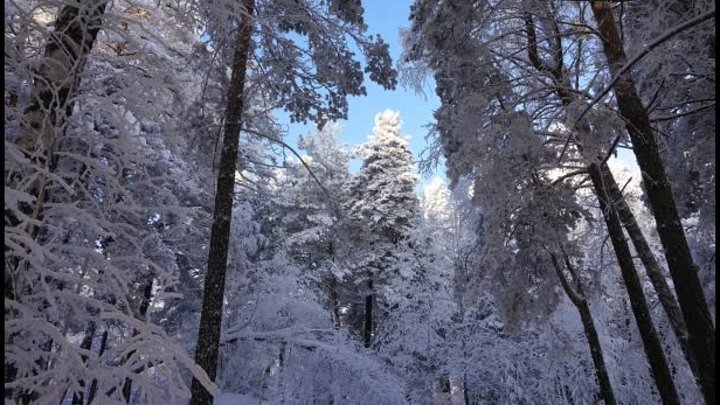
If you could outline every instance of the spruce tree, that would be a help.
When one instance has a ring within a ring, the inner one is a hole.
[[[367,143],[358,149],[359,155],[365,158],[360,171],[347,186],[347,199],[344,205],[349,217],[357,223],[366,236],[372,253],[363,256],[357,266],[360,277],[366,284],[364,303],[363,342],[366,347],[370,346],[373,332],[375,300],[376,291],[397,269],[399,247],[408,237],[412,219],[417,213],[417,201],[414,190],[417,178],[413,173],[412,155],[408,147],[407,140],[400,134],[401,120],[398,112],[386,110],[376,115],[374,131]]]

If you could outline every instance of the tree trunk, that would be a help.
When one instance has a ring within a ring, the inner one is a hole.
[[[469,398],[469,394],[467,382],[467,373],[463,373],[463,397],[464,405],[470,405]]]
[[[55,28],[45,48],[44,61],[34,74],[31,104],[25,109],[21,123],[21,131],[16,143],[31,152],[39,152],[47,158],[47,153],[51,151],[72,112],[74,95],[76,94],[88,55],[92,49],[102,23],[101,19],[108,0],[81,0],[79,7],[74,4],[64,6],[55,21]]]
[[[659,339],[653,325],[641,283],[634,265],[628,244],[625,238],[617,210],[614,203],[609,199],[600,169],[597,164],[592,164],[589,168],[590,175],[600,206],[618,262],[623,280],[628,292],[632,310],[643,342],[643,347],[652,370],[652,374],[664,405],[679,405],[680,401]]]
[[[93,379],[88,394],[88,398],[87,405],[91,405],[95,397],[97,390],[97,386],[98,382],[97,379]],[[107,328],[102,335],[100,346],[98,353],[99,359],[103,355],[107,344],[108,334]]]
[[[155,280],[151,277],[148,283],[144,287],[142,300],[139,306],[138,314],[140,319],[145,318],[149,307],[152,296],[152,287]],[[130,403],[132,388],[132,381],[130,378],[126,378],[122,388],[122,393],[126,403]],[[126,357],[126,361],[130,359],[134,354],[136,350],[131,350]],[[138,331],[133,331],[133,336],[137,335]],[[144,367],[139,370],[139,372],[143,372]]]
[[[578,310],[587,340],[590,347],[591,354],[601,392],[605,405],[615,405],[616,401],[604,361],[601,344],[595,327],[589,307],[581,282],[576,276],[566,256],[566,265],[574,280],[575,290],[569,283],[564,274],[555,254],[553,252],[551,259],[557,275],[564,291]]]
[[[612,174],[607,166],[603,166],[601,171],[609,196],[614,202],[622,223],[626,230],[657,294],[660,302],[670,322],[673,331],[678,341],[686,359],[695,377],[699,380],[699,375],[689,346],[687,330],[683,316],[674,294],[667,282],[664,275],[631,210],[621,193],[619,188]]]
[[[33,84],[31,102],[25,109],[21,118],[19,136],[14,142],[24,150],[29,159],[41,167],[53,173],[56,159],[54,155],[74,105],[73,98],[77,92],[88,55],[91,51],[102,24],[102,19],[108,0],[81,0],[79,5],[66,5],[60,11],[54,23],[55,28],[46,45],[43,58],[38,69],[33,72]],[[41,220],[42,216],[42,206],[46,198],[47,176],[42,174],[25,190],[36,198],[35,207],[28,205],[27,210],[32,217]],[[40,229],[34,225],[29,232],[34,238]],[[15,178],[11,178],[10,184],[14,184]]]
[[[107,0],[81,0],[79,6],[75,4],[65,5],[60,11],[54,23],[55,28],[46,45],[42,62],[34,75],[31,101],[24,111],[20,123],[20,134],[14,142],[25,150],[30,160],[51,172],[53,171],[53,148],[57,146],[57,139],[72,111],[72,100],[77,90],[87,57],[91,50],[101,26]],[[16,291],[12,281],[26,277],[28,262],[13,255],[6,258],[7,268],[5,272],[6,289],[5,297],[12,300],[20,300],[22,294],[30,291]],[[35,207],[30,204],[24,209],[33,219],[42,220],[42,205],[47,196],[45,186],[47,178],[42,172],[26,191],[35,197]],[[6,382],[14,381],[17,370],[13,365],[5,363]],[[19,174],[8,176],[6,167],[6,187],[14,188],[17,184]],[[30,225],[29,234],[31,238],[37,238],[40,228],[36,225]],[[8,215],[6,210],[5,224],[14,225],[17,219]],[[4,341],[7,345],[12,344],[12,337]],[[13,389],[6,392],[6,397],[11,397]]]
[[[330,289],[330,304],[334,319],[333,318],[334,327],[339,329],[341,325],[340,310],[339,303],[338,282],[337,278],[334,274],[330,273],[329,277]],[[328,244],[328,252],[333,263],[335,259],[335,246],[332,240]]]
[[[621,74],[614,89],[619,111],[625,121],[632,143],[637,162],[643,174],[643,180],[651,209],[654,215],[667,262],[687,328],[689,345],[700,377],[700,385],[707,405],[715,404],[715,329],[697,272],[697,268],[691,255],[673,196],[670,184],[667,178],[647,112],[638,95],[630,71]],[[601,35],[604,50],[612,75],[617,75],[627,59],[621,44],[613,14],[606,2],[592,0],[591,7]]]
[[[205,279],[200,322],[195,354],[195,361],[207,374],[211,381],[215,381],[220,337],[229,238],[236,167],[239,145],[239,137],[242,121],[244,88],[252,28],[250,18],[254,8],[254,0],[244,0],[243,4],[247,15],[239,24],[239,31],[235,46],[231,78],[228,93],[223,136],[223,143],[219,167],[208,262],[208,269]],[[212,396],[194,377],[192,383],[190,405],[212,405]]]
[[[48,41],[38,69],[33,72],[33,84],[30,104],[24,110],[20,123],[19,136],[13,141],[24,150],[29,160],[40,167],[44,167],[50,172],[54,171],[54,151],[73,107],[73,100],[78,88],[87,57],[91,50],[101,26],[107,0],[81,0],[79,6],[75,4],[63,6],[54,23],[55,28]],[[47,198],[46,185],[48,180],[46,174],[40,173],[34,181],[23,190],[35,197],[35,203],[29,203],[22,209],[32,218],[42,221],[42,205]],[[6,284],[10,287],[5,290],[5,297],[18,300],[23,291],[14,291],[12,280],[21,279],[25,275],[28,262],[13,255],[8,260],[9,267],[5,273]],[[6,167],[6,187],[15,188],[20,180],[18,172],[8,176]],[[38,225],[29,225],[28,233],[31,238],[36,238],[40,229]],[[17,219],[6,214],[4,224],[13,226],[17,223]]]
[[[341,324],[340,311],[339,305],[338,282],[336,277],[334,274],[330,274],[330,298],[333,316],[333,322],[335,328],[340,328]]]
[[[374,289],[372,277],[372,274],[369,274],[368,284],[369,292],[365,299],[365,307],[364,330],[364,347],[369,348],[371,344],[372,333],[373,327],[373,297]]]
[[[95,322],[90,321],[86,329],[85,334],[82,341],[81,340],[80,348],[84,350],[90,350],[92,345],[93,340],[95,336],[96,326]],[[73,394],[72,405],[82,405],[83,403],[84,392],[80,391]],[[81,389],[84,390],[85,386],[85,381],[81,380],[79,383]],[[86,362],[87,358],[83,355],[83,361]]]

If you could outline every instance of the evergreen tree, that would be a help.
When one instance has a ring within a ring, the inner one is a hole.
[[[398,271],[400,258],[398,252],[403,244],[407,244],[412,221],[417,213],[417,201],[414,191],[416,177],[413,173],[412,155],[408,147],[406,139],[400,134],[401,122],[399,113],[387,110],[376,115],[374,130],[367,143],[360,147],[357,152],[364,160],[362,167],[348,185],[344,207],[349,216],[358,226],[358,234],[364,235],[370,250],[363,253],[355,264],[356,283],[364,282],[367,288],[363,289],[364,302],[363,341],[366,347],[370,347],[375,320],[373,312],[376,308],[375,298],[376,292],[383,285]]]
[[[347,272],[343,258],[346,251],[352,249],[351,236],[346,231],[346,219],[340,208],[343,187],[350,178],[348,165],[349,155],[337,138],[340,132],[340,125],[328,122],[320,131],[298,138],[299,149],[306,152],[301,161],[294,159],[288,160],[278,177],[277,190],[272,199],[277,213],[275,222],[276,232],[293,263],[305,269],[304,277],[332,311],[335,324],[339,327],[340,321],[341,280]]]

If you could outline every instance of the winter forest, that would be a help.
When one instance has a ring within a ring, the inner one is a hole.
[[[15,405],[288,405],[715,404],[715,3],[711,0],[411,0],[399,27],[402,54],[392,56],[388,42],[367,22],[361,0],[5,0],[4,403]],[[341,142],[351,98],[364,96],[371,82],[389,92],[400,88],[435,93],[440,107],[427,112],[425,133],[405,134],[402,105],[378,106],[374,120],[352,130],[368,135],[360,146]],[[287,122],[311,124],[314,130],[291,137]],[[422,153],[411,151],[408,135],[425,141]]]

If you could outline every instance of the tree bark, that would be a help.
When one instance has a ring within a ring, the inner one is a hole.
[[[669,182],[667,178],[647,112],[640,99],[630,72],[624,72],[618,79],[614,89],[619,111],[626,123],[637,161],[643,175],[643,180],[651,209],[656,220],[657,228],[682,312],[687,326],[689,346],[700,377],[700,385],[707,405],[715,404],[715,328],[697,272],[697,268],[691,255]],[[607,3],[600,1],[591,1],[591,7],[601,35],[603,48],[612,74],[616,75],[626,62],[627,58],[620,43],[619,36],[613,14]]]
[[[143,289],[143,294],[138,313],[140,319],[145,318],[149,307],[152,296],[152,287],[155,279],[151,277],[145,285]],[[126,378],[122,388],[122,393],[126,403],[130,403],[132,388],[132,381],[130,378]],[[131,350],[126,357],[126,361],[132,357],[136,350]],[[133,331],[133,336],[137,335],[139,331]],[[144,367],[139,371],[140,372],[144,371]]]
[[[19,135],[13,142],[22,148],[30,160],[51,172],[54,171],[54,151],[73,107],[73,98],[77,91],[87,58],[92,48],[101,26],[107,0],[81,0],[79,6],[74,4],[64,6],[60,11],[54,23],[55,29],[48,40],[38,69],[33,72],[33,84],[30,104],[24,110],[21,118]],[[47,198],[47,176],[41,173],[24,191],[35,197],[35,202],[27,204],[22,209],[34,219],[42,220],[43,204]],[[5,273],[6,288],[5,297],[18,300],[23,291],[14,291],[12,280],[21,279],[28,265],[26,260],[22,260],[15,256],[10,256],[8,268]],[[21,173],[14,173],[9,176],[6,167],[6,186],[14,189],[20,179]],[[31,238],[36,238],[40,230],[38,225],[29,225],[28,233]],[[13,215],[8,216],[6,211],[5,224],[15,225],[17,220]]]
[[[97,386],[98,382],[97,379],[93,379],[88,393],[88,398],[87,405],[91,405],[95,397],[97,390]],[[98,353],[99,359],[103,355],[106,348],[108,337],[108,330],[106,329],[103,333],[101,339],[100,347]]]
[[[54,22],[54,29],[45,46],[44,54],[37,70],[33,72],[33,84],[30,104],[24,109],[20,124],[19,136],[13,141],[24,150],[30,160],[51,172],[54,171],[54,151],[73,107],[73,98],[77,92],[88,55],[92,49],[101,26],[107,0],[80,0],[79,4],[71,4],[63,6]],[[28,204],[23,208],[33,219],[42,220],[43,204],[47,198],[47,176],[41,173],[38,177],[25,191],[35,197],[35,203]],[[14,291],[12,280],[27,273],[28,262],[12,255],[7,262],[9,266],[5,273],[6,288],[5,297],[12,300],[20,300],[22,294],[30,291]],[[6,381],[14,381],[16,372],[15,366],[5,363]],[[6,169],[7,186],[15,188],[20,172],[7,177]],[[30,238],[36,238],[41,230],[38,225],[30,225],[28,231]],[[5,224],[12,224],[17,221],[12,215],[8,216],[6,211]],[[12,336],[4,343],[12,345]],[[13,396],[12,390],[8,390],[6,397]]]
[[[330,294],[329,292],[331,309],[334,317],[333,322],[335,328],[340,328],[341,324],[341,319],[338,288],[339,288],[337,277],[331,273],[329,274]],[[335,246],[332,240],[328,243],[328,252],[332,261],[336,260],[335,259]]]
[[[372,277],[372,274],[369,274],[368,284],[369,292],[365,299],[365,306],[364,329],[364,347],[369,348],[371,344],[373,325],[373,299],[374,289]]]
[[[658,296],[660,302],[670,322],[673,331],[688,363],[696,379],[700,378],[691,353],[688,338],[688,333],[682,313],[675,296],[666,279],[631,210],[621,193],[619,188],[612,174],[605,164],[601,171],[609,196],[614,202],[623,225],[627,232],[653,286]]]
[[[224,291],[235,179],[235,175],[239,144],[239,135],[242,123],[244,88],[252,28],[250,19],[254,11],[254,0],[243,0],[246,15],[239,23],[239,31],[235,46],[231,78],[228,93],[223,136],[223,143],[219,167],[208,262],[208,269],[205,279],[199,329],[195,355],[195,362],[204,369],[211,381],[215,381],[220,338]],[[190,405],[212,405],[212,396],[200,383],[197,379],[193,377]]]
[[[600,168],[597,164],[592,164],[589,168],[590,175],[606,224],[608,231],[618,262],[623,280],[628,292],[632,310],[642,339],[645,352],[651,368],[652,374],[664,405],[679,405],[680,401],[659,339],[654,328],[641,283],[634,265],[628,244],[625,238],[617,210],[614,203],[609,198]]]
[[[339,329],[341,325],[341,320],[339,304],[338,283],[336,276],[334,274],[330,274],[330,302],[332,310],[334,327]]]
[[[585,294],[580,281],[572,270],[569,260],[566,257],[566,265],[571,273],[575,282],[575,288],[572,287],[566,278],[555,254],[551,253],[551,259],[554,267],[563,289],[572,302],[578,310],[587,340],[590,347],[591,354],[601,392],[605,405],[615,405],[616,401],[604,361],[601,344],[596,330]]]
[[[21,131],[16,143],[25,148],[31,153],[38,151],[46,155],[56,143],[56,137],[64,128],[67,118],[72,114],[73,98],[77,91],[85,64],[102,24],[101,20],[108,0],[81,0],[79,9],[77,5],[67,5],[62,8],[54,24],[55,28],[45,48],[44,59],[39,69],[35,73],[31,103],[25,110],[21,122]]]
[[[84,350],[90,350],[91,348],[94,337],[95,337],[96,325],[94,321],[90,321],[86,329],[85,334],[82,341],[81,340],[80,348]],[[83,403],[84,391],[73,393],[72,405],[82,405]],[[84,390],[86,381],[82,380],[79,382],[80,388]],[[86,362],[87,358],[83,355],[83,361]]]

